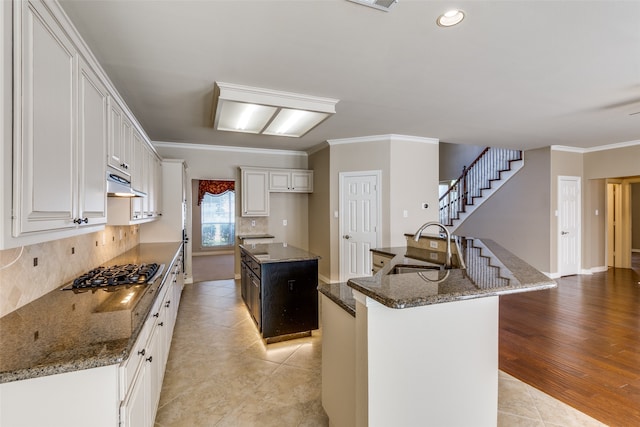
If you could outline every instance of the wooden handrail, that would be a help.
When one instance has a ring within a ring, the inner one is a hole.
[[[486,147],[474,160],[468,167],[464,167],[462,173],[439,199],[440,222],[449,226],[453,225],[453,220],[458,218],[460,213],[465,212],[468,205],[474,204],[473,200],[482,195],[482,191],[491,188],[491,182],[500,179],[500,173],[511,169],[511,161],[522,160],[522,151],[496,148]]]

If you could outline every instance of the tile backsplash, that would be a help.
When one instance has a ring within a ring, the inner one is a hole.
[[[84,272],[102,264],[139,244],[139,226],[106,226],[104,231],[17,248],[0,251],[0,317],[9,313],[53,290],[62,286]]]

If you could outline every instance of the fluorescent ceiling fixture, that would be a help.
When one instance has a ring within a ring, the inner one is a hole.
[[[398,0],[349,0],[349,1],[374,8],[379,10],[388,11]]]
[[[459,23],[464,19],[465,15],[463,11],[458,9],[454,9],[448,11],[442,15],[438,17],[437,22],[438,26],[447,27],[453,26]]]
[[[312,129],[327,118],[330,114],[317,112],[298,110],[286,109],[282,109],[263,133],[267,135],[274,135],[295,137],[305,133],[305,129]]]
[[[335,105],[338,100],[252,87],[216,82],[214,87],[213,114],[213,127],[218,130],[292,137],[301,137],[330,116],[335,113]]]

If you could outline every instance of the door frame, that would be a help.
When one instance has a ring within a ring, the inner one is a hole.
[[[369,170],[367,171],[361,171],[339,172],[339,198],[338,202],[339,222],[339,233],[338,237],[339,249],[339,266],[340,270],[339,274],[341,283],[345,281],[344,273],[345,269],[345,264],[342,238],[344,229],[343,223],[345,216],[343,200],[344,192],[344,182],[346,177],[354,177],[375,176],[376,182],[376,208],[377,212],[376,229],[376,247],[381,247],[381,234],[382,214],[381,210],[382,206],[381,198],[382,182],[382,170]]]
[[[559,175],[557,178],[557,212],[558,212],[556,224],[557,267],[558,275],[562,278],[562,248],[561,231],[562,225],[560,220],[561,216],[560,210],[562,193],[560,189],[562,181],[573,181],[577,182],[578,188],[578,198],[577,202],[578,206],[577,210],[579,217],[579,222],[577,242],[577,255],[578,263],[577,270],[574,274],[581,274],[582,270],[582,227],[583,223],[582,218],[582,180],[580,176],[569,176]]]

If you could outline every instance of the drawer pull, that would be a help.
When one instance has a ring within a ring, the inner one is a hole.
[[[149,356],[151,357],[144,359],[147,361],[151,363],[152,361],[152,356]]]
[[[141,349],[143,350],[138,351],[138,355],[144,356],[146,354],[146,350],[145,349]]]

